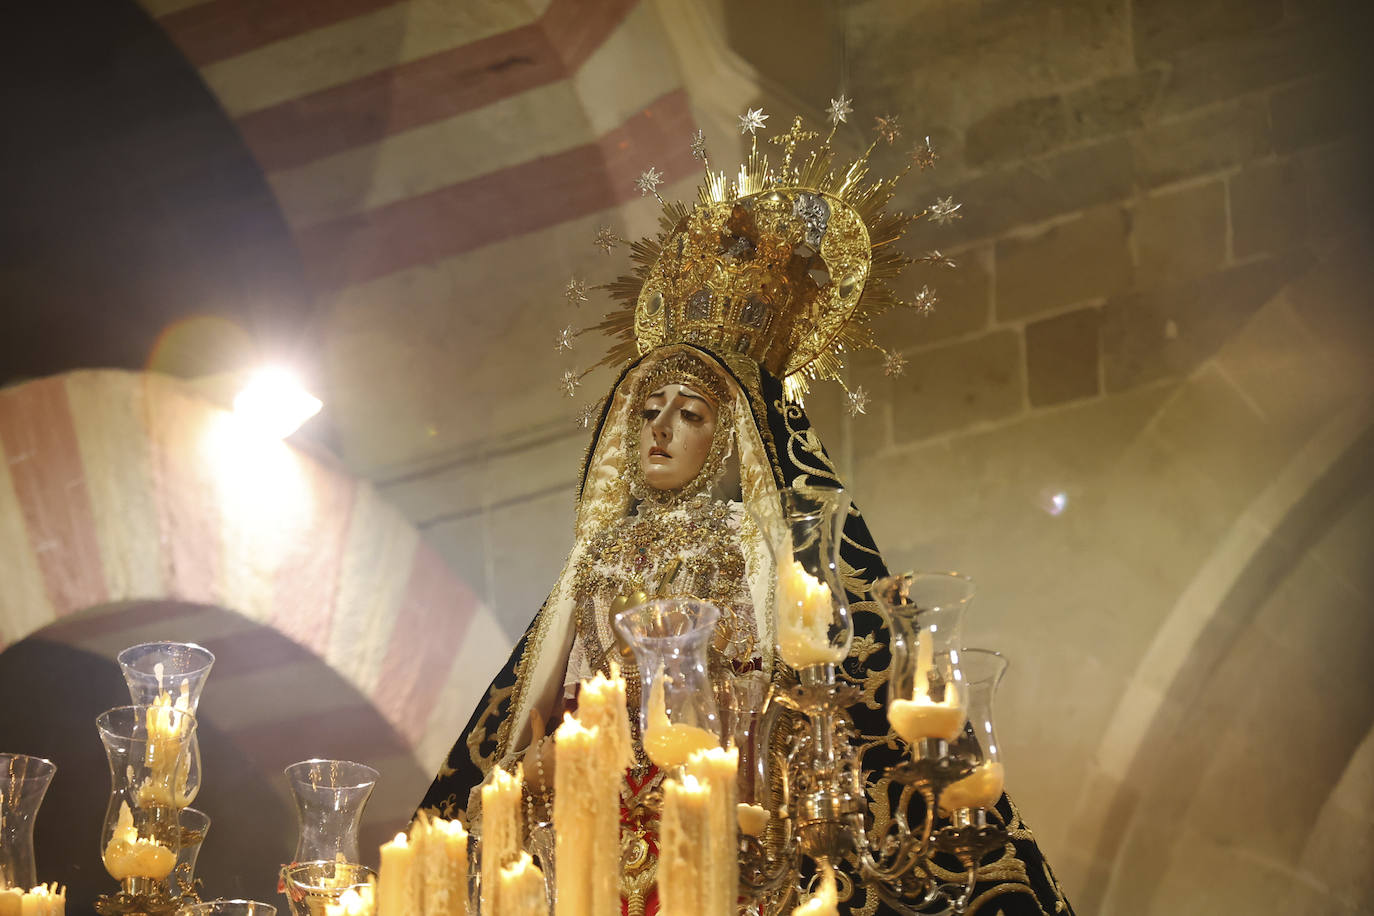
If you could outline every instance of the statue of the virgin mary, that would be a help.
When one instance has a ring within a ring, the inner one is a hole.
[[[438,816],[480,820],[477,789],[495,765],[525,760],[526,783],[546,792],[553,784],[547,736],[566,710],[575,709],[579,679],[634,665],[611,626],[614,612],[654,597],[694,597],[721,609],[711,650],[713,672],[760,671],[775,684],[795,683],[796,675],[775,653],[774,564],[755,519],[787,489],[842,486],[800,403],[810,380],[838,378],[841,352],[871,341],[863,322],[897,300],[887,285],[909,261],[894,246],[912,218],[883,212],[896,180],[864,183],[868,154],[837,170],[829,139],[801,160],[795,128],[775,169],[756,149],[733,183],[710,172],[696,207],[665,203],[661,233],[632,247],[639,269],[608,287],[626,306],[598,326],[619,342],[605,361],[622,369],[601,408],[580,480],[572,550],[550,595],[493,681],[420,806]],[[856,634],[838,676],[862,688],[862,699],[849,711],[866,747],[870,799],[888,798],[881,770],[904,753],[885,721],[888,629],[867,588],[888,572],[859,511],[852,507],[844,526],[841,571],[848,589]],[[1000,859],[985,865],[969,913],[1063,914],[1070,910],[1033,838],[1004,794],[996,809],[1012,837]],[[655,913],[656,811],[647,801],[660,775],[643,751],[636,728],[636,754],[622,791],[622,895],[628,912]],[[844,911],[865,914],[894,912],[857,881]],[[629,675],[631,723],[638,722],[637,678]]]

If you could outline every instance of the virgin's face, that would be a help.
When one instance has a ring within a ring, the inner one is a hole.
[[[671,383],[647,395],[643,408],[639,458],[645,481],[649,486],[659,490],[674,490],[690,482],[700,471],[710,451],[716,424],[716,411],[709,401],[691,388]]]

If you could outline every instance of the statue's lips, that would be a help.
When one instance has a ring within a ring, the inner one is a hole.
[[[649,450],[648,455],[649,458],[659,457],[664,458],[671,458],[672,456],[664,449],[658,447],[654,447]]]

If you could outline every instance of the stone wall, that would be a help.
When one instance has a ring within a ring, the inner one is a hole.
[[[811,405],[816,422],[843,466],[891,566],[965,570],[981,584],[969,628],[971,642],[999,647],[1013,660],[1000,713],[1011,787],[1080,913],[1368,912],[1369,814],[1349,807],[1368,765],[1370,628],[1374,581],[1357,557],[1368,555],[1374,319],[1369,310],[1368,184],[1360,75],[1337,33],[1351,25],[1330,5],[1293,3],[1064,0],[1056,3],[916,4],[876,1],[848,6],[847,55],[864,114],[890,109],[915,133],[929,133],[944,158],[902,195],[909,208],[952,194],[965,217],[947,227],[918,227],[910,250],[939,247],[960,269],[917,272],[940,298],[934,315],[885,318],[882,337],[907,357],[907,371],[892,379],[876,358],[855,363],[852,379],[871,395],[867,414],[850,419],[833,393]]]

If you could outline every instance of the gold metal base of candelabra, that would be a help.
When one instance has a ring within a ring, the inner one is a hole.
[[[121,890],[114,895],[101,895],[94,903],[95,911],[102,916],[169,916],[177,911],[183,902],[181,898],[172,896],[164,885],[158,880],[141,877],[131,877],[123,880]]]
[[[941,828],[935,835],[935,846],[939,851],[954,855],[967,870],[973,868],[988,854],[1003,846],[1008,838],[1007,831],[1000,825],[988,822],[986,810],[980,809],[961,809],[953,812],[951,825]]]

